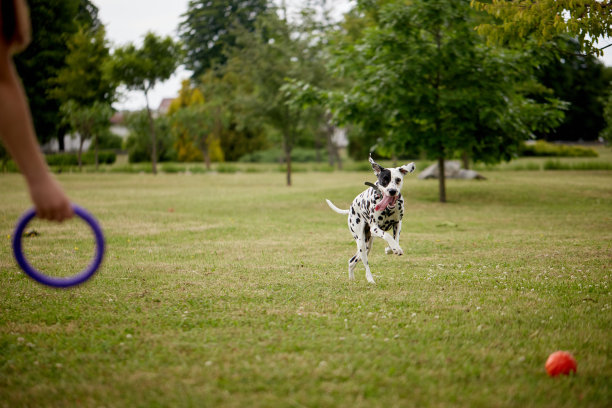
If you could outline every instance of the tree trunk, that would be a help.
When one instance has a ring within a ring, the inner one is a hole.
[[[96,134],[94,142],[95,144],[95,168],[97,172],[99,168],[99,154],[98,156],[99,148],[99,142],[98,144],[99,139],[97,135]]]
[[[152,161],[152,171],[155,176],[157,173],[157,147],[155,131],[153,119],[151,110],[149,106],[148,93],[147,89],[144,91],[146,102],[146,107],[148,115],[149,128],[151,136],[152,144],[152,151],[151,155]]]
[[[469,156],[467,152],[463,152],[462,154],[462,158],[463,168],[465,169],[469,169],[470,161],[470,160]]]
[[[445,160],[442,156],[438,160],[439,182],[439,200],[442,204],[446,202],[446,196],[445,173]]]
[[[314,139],[315,153],[316,157],[316,161],[317,163],[321,163],[321,151],[320,153],[321,147],[321,142],[320,140],[321,136],[318,130],[315,132]]]
[[[202,150],[206,168],[207,171],[210,171],[211,167],[211,162],[210,155],[208,149],[209,148],[203,148]]]
[[[79,140],[78,159],[78,165],[79,171],[82,171],[82,152],[84,141],[85,140],[83,136],[79,134]]]
[[[287,181],[287,186],[291,186],[292,184],[291,178],[292,174],[292,170],[291,165],[292,165],[291,158],[291,150],[292,150],[289,138],[290,136],[286,134],[284,134],[283,141],[285,156],[285,161],[287,168],[287,173],[286,177]]]
[[[285,152],[286,154],[287,175],[287,186],[291,186],[292,184],[292,179],[291,181],[292,175],[292,168],[291,155],[291,151],[290,149]]]
[[[338,165],[338,169],[342,171],[342,163],[340,155],[338,146],[333,142],[333,134],[335,130],[335,126],[331,125],[331,116],[328,112],[325,116],[325,133],[327,145],[330,166],[333,166],[335,161]]]
[[[62,126],[58,135],[58,149],[60,152],[64,152],[65,150],[65,139],[64,141],[65,135],[64,129]]]

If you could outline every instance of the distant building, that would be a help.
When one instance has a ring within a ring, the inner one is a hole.
[[[163,115],[167,114],[171,104],[176,98],[163,98],[157,110],[158,115]]]
[[[80,138],[78,134],[68,134],[64,135],[64,152],[77,152],[79,148]],[[42,151],[45,153],[55,153],[59,152],[59,143],[57,139],[53,139],[42,146]],[[83,144],[83,151],[87,151],[91,144],[91,140],[85,140]]]
[[[128,111],[116,111],[110,119],[110,131],[111,133],[120,137],[125,141],[129,135],[129,130],[126,125],[125,120],[126,116],[131,112]],[[78,151],[80,139],[78,134],[66,134],[64,137],[64,152],[74,152]],[[157,110],[153,111],[154,116],[164,115],[167,114],[171,104],[176,98],[163,98]],[[42,146],[42,150],[46,153],[55,153],[59,152],[59,145],[58,140],[54,139]],[[85,140],[83,146],[83,151],[87,151],[91,144],[91,140]]]
[[[332,137],[332,141],[338,148],[342,149],[347,147],[349,143],[347,136],[347,133],[346,128],[339,127],[335,127],[334,130]]]
[[[129,135],[129,131],[125,124],[125,116],[127,112],[123,111],[119,111],[114,113],[110,120],[111,123],[110,128],[111,133],[120,137],[125,141]]]

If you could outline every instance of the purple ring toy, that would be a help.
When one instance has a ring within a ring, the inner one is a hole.
[[[95,235],[96,247],[96,253],[91,263],[82,272],[70,277],[52,277],[44,274],[36,269],[28,262],[23,253],[22,246],[22,239],[23,233],[27,225],[36,215],[35,209],[30,209],[23,214],[17,223],[12,240],[13,252],[16,260],[18,264],[28,276],[40,283],[50,286],[60,288],[65,288],[78,285],[89,279],[97,270],[101,265],[105,249],[104,237],[99,224],[95,218],[82,207],[72,204],[73,209],[75,214],[88,223]]]

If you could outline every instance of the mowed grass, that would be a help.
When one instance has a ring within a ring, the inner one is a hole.
[[[403,191],[407,208],[401,235],[402,257],[384,255],[384,241],[376,240],[369,260],[377,285],[367,284],[361,264],[354,282],[348,282],[347,261],[356,251],[344,217],[331,211],[324,202],[325,197],[344,209],[374,176],[368,172],[300,173],[294,176],[294,187],[285,187],[283,173],[171,175],[61,174],[60,180],[74,201],[90,209],[103,224],[108,246],[102,270],[87,284],[67,291],[39,286],[18,270],[11,253],[9,236],[19,215],[30,205],[20,175],[0,175],[0,406],[213,407],[612,407],[612,320],[610,278],[612,266],[612,171],[487,172],[488,181],[448,181],[449,204],[437,204],[437,182],[407,177]],[[75,221],[62,226],[35,224],[39,237],[23,238],[32,259],[59,274],[82,267],[92,255],[85,226]],[[552,379],[543,370],[547,355],[556,350],[570,350],[578,361],[578,375]]]

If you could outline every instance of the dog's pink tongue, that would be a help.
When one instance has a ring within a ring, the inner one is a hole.
[[[395,203],[396,197],[392,196],[384,196],[381,202],[376,205],[375,209],[376,211],[380,211],[386,208],[386,207]]]

